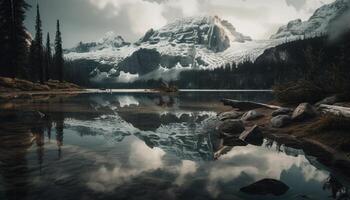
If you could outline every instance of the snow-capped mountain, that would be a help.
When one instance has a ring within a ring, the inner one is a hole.
[[[94,52],[99,51],[108,48],[117,48],[129,45],[129,43],[125,42],[125,40],[120,36],[111,31],[112,32],[107,32],[104,36],[104,37],[97,41],[93,42],[83,43],[85,42],[79,42],[76,47],[75,47],[71,49],[67,50],[67,52],[74,52],[79,53]]]
[[[74,48],[66,51],[65,58],[69,60],[88,60],[111,66],[109,70],[96,68],[91,74],[94,81],[100,81],[112,79],[118,82],[128,82],[138,80],[158,79],[171,80],[176,79],[179,73],[184,70],[216,68],[234,62],[238,63],[248,58],[255,59],[264,52],[265,49],[276,46],[284,41],[282,40],[263,40],[255,41],[239,32],[227,21],[223,20],[216,16],[202,16],[200,17],[191,17],[177,20],[157,30],[150,29],[143,37],[133,44],[128,44],[118,36],[110,33],[100,41],[89,43],[81,43]]]
[[[276,39],[289,37],[296,36],[302,36],[311,37],[317,34],[327,34],[332,32],[332,25],[338,21],[343,16],[350,13],[350,0],[337,0],[330,4],[325,5],[316,10],[312,16],[307,21],[303,21],[298,19],[291,21],[286,25],[280,27],[276,34],[272,35],[270,39]]]
[[[194,17],[179,19],[174,22],[169,24],[158,30],[150,29],[139,41],[139,43],[143,43],[156,44],[162,41],[166,41],[173,45],[184,43],[184,44],[201,45],[205,46],[209,49],[215,52],[220,52],[226,50],[231,44],[231,42],[243,42],[253,40],[248,36],[246,36],[236,31],[236,29],[228,21],[222,20],[216,16],[214,17],[208,16],[203,17]]]

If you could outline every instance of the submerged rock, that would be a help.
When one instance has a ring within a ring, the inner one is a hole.
[[[245,131],[241,134],[239,138],[244,141],[250,144],[260,146],[263,144],[263,135],[261,131],[257,125],[256,125],[251,128]]]
[[[289,114],[293,112],[293,109],[289,108],[287,108],[283,107],[283,108],[278,109],[273,112],[272,111],[272,116],[274,117],[280,115],[285,115]]]
[[[218,117],[221,121],[224,121],[228,119],[237,119],[242,116],[242,113],[240,112],[234,111],[230,111],[228,112],[224,112],[219,114]]]
[[[316,116],[317,116],[317,112],[315,108],[311,105],[308,103],[302,103],[295,109],[293,113],[292,118],[295,121],[301,121],[312,118]]]
[[[266,195],[273,194],[271,195],[279,196],[285,194],[289,189],[289,187],[284,183],[280,181],[272,179],[264,179],[242,188],[241,187],[240,191],[248,194],[255,195]]]
[[[249,121],[258,119],[264,116],[263,114],[255,110],[251,110],[251,111],[246,112],[242,117],[241,119],[245,121]]]
[[[228,137],[241,134],[245,129],[242,120],[238,120],[237,119],[233,120],[227,120],[225,121],[217,127],[221,135]]]
[[[279,115],[275,117],[274,116],[271,120],[271,123],[272,127],[277,128],[281,128],[291,123],[292,119],[289,115]]]

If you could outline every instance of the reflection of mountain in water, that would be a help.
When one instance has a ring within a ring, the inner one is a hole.
[[[129,96],[125,96],[93,97],[91,103],[92,107],[96,110],[108,110],[107,115],[103,115],[92,120],[80,120],[75,118],[66,120],[65,125],[78,131],[83,135],[102,135],[109,139],[107,141],[120,142],[126,137],[130,135],[134,135],[146,143],[151,148],[158,147],[169,153],[173,154],[181,159],[192,160],[213,160],[213,151],[211,135],[208,131],[203,129],[205,124],[205,120],[216,115],[214,111],[201,111],[181,110],[179,101],[175,98],[167,96],[156,96],[147,98],[145,97]]]

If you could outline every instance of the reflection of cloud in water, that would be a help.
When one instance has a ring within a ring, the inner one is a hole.
[[[289,156],[282,152],[278,152],[264,147],[249,146],[245,147],[236,147],[225,155],[221,156],[219,160],[210,168],[208,177],[209,181],[207,188],[208,191],[215,197],[221,193],[219,185],[222,183],[227,183],[236,180],[235,182],[237,189],[258,180],[265,178],[271,178],[279,180],[282,179],[287,179],[282,181],[290,182],[294,175],[290,172],[295,168],[299,168],[295,173],[301,173],[302,180],[298,180],[306,183],[312,181],[319,183],[322,183],[329,176],[328,172],[319,170],[315,167],[311,165],[304,155],[293,156]],[[254,179],[250,182],[246,183],[238,181],[243,175]],[[285,175],[282,178],[281,175]]]
[[[122,96],[118,96],[118,100],[120,105],[120,107],[124,108],[122,107],[127,107],[133,105],[137,106],[139,105],[139,101],[137,100],[136,99],[134,96],[128,95],[124,95]]]
[[[104,165],[96,172],[92,173],[87,184],[89,188],[95,191],[100,192],[104,192],[113,191],[117,187],[122,184],[127,183],[128,181],[144,172],[158,169],[163,166],[162,159],[166,152],[158,148],[151,149],[146,146],[142,141],[136,141],[131,144],[128,166],[117,165],[112,168],[114,169],[107,169]]]
[[[181,165],[178,170],[179,175],[178,176],[175,181],[175,184],[179,186],[181,186],[186,180],[186,176],[190,174],[194,174],[196,171],[198,166],[197,165],[195,162],[187,160],[183,160]]]
[[[146,146],[144,142],[140,141],[134,141],[131,146],[131,150],[129,159],[129,163],[132,167],[137,168],[139,168],[143,170],[147,170],[156,169],[162,167],[162,158],[165,154],[165,152],[159,148],[155,148],[151,149],[147,146]]]

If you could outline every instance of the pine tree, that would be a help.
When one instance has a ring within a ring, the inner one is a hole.
[[[26,30],[24,26],[25,12],[30,6],[24,0],[0,0],[0,42],[1,46],[0,51],[0,75],[12,77],[20,76],[25,76],[24,71],[24,67],[28,50],[28,45],[29,35]]]
[[[63,69],[64,61],[63,56],[62,43],[62,39],[60,29],[60,23],[58,19],[57,21],[57,28],[55,42],[55,53],[54,57],[55,67],[58,73],[58,80],[61,82],[63,82]]]
[[[43,83],[45,79],[44,74],[45,74],[44,70],[43,61],[43,43],[42,24],[40,14],[39,6],[37,3],[37,12],[35,30],[36,30],[34,44],[34,52],[35,60],[34,62],[35,66],[33,67],[37,70],[33,70],[39,75],[39,79],[41,83]]]
[[[44,62],[45,76],[47,82],[50,78],[50,76],[51,70],[50,70],[52,63],[52,53],[51,49],[50,36],[48,32],[47,34],[46,45],[44,58]]]

